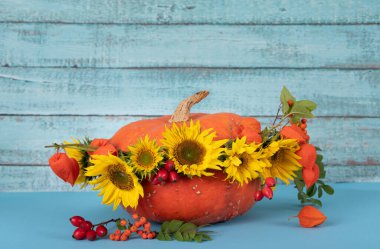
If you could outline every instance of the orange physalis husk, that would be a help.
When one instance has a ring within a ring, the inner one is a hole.
[[[317,154],[316,150],[314,146],[310,144],[302,144],[296,154],[302,158],[298,160],[299,162],[302,166],[304,168],[312,169],[315,164],[317,158]]]
[[[305,228],[310,228],[318,226],[322,224],[327,218],[321,211],[316,208],[312,206],[304,206],[301,210],[296,217],[298,217],[300,226],[304,227]]]
[[[302,177],[304,181],[307,188],[310,188],[319,178],[319,174],[320,174],[319,170],[319,166],[317,164],[313,164],[315,165],[311,168],[303,168],[302,171]]]
[[[79,167],[78,163],[75,159],[71,158],[70,158],[64,153],[55,153],[49,160],[49,164],[54,173],[65,182],[68,182],[73,186],[79,174]]]
[[[303,130],[295,124],[290,124],[292,125],[283,127],[280,133],[281,136],[286,139],[296,139],[299,144],[307,143],[309,139],[309,137],[306,132],[307,131]]]
[[[92,155],[106,155],[111,154],[115,156],[117,156],[118,152],[116,148],[111,144],[107,144],[105,145],[100,147],[93,152]]]
[[[97,147],[101,147],[106,145],[109,144],[109,140],[110,139],[96,138],[91,141],[90,146]],[[90,155],[95,154],[93,153],[95,152],[91,151],[86,152]]]

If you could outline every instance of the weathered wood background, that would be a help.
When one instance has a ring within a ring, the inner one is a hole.
[[[172,113],[180,99],[202,89],[211,90],[211,95],[193,110],[200,112],[217,112],[226,111],[255,116],[265,123],[269,122],[276,112],[281,88],[285,84],[297,97],[311,99],[319,103],[318,118],[310,122],[309,127],[313,142],[324,149],[329,181],[380,181],[380,0],[339,0],[331,1],[279,0],[275,1],[241,0],[234,1],[220,0],[161,0],[136,1],[132,0],[1,0],[0,8],[0,191],[37,191],[72,190],[50,172],[47,161],[52,152],[43,148],[44,145],[73,137],[109,137],[122,125],[143,118]]]

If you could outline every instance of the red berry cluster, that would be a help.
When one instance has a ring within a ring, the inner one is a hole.
[[[121,227],[125,227],[126,229],[122,230],[118,229],[113,233],[109,235],[109,238],[114,241],[124,241],[128,240],[130,236],[134,233],[138,234],[142,239],[154,239],[156,236],[156,232],[152,231],[151,230],[151,225],[147,220],[145,217],[138,218],[140,217],[136,214],[133,214],[132,217],[134,219],[134,223],[132,224],[128,222],[124,219],[122,219],[119,223]],[[143,227],[143,230],[138,228]],[[129,225],[127,229],[127,225],[127,224]]]
[[[276,185],[276,181],[273,177],[269,177],[265,179],[264,187],[260,190],[256,191],[254,195],[255,201],[260,201],[262,200],[264,196],[269,199],[271,200],[273,198],[273,194],[272,187],[275,187]]]
[[[92,222],[85,220],[83,217],[79,216],[74,216],[70,218],[70,220],[71,224],[77,228],[74,232],[72,236],[74,239],[78,240],[82,240],[86,238],[91,241],[95,241],[97,237],[103,237],[107,235],[107,228],[101,224],[95,225],[92,224]],[[96,230],[93,229],[96,227]]]
[[[178,179],[178,173],[175,171],[174,162],[170,160],[169,160],[165,163],[164,167],[159,169],[157,173],[153,178],[151,182],[151,183],[155,185],[162,184],[168,181],[171,182],[176,182]]]

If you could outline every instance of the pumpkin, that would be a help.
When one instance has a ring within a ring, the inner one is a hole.
[[[242,214],[248,211],[254,203],[254,192],[260,188],[260,180],[255,180],[242,186],[225,180],[226,175],[221,172],[217,171],[213,177],[194,177],[191,179],[187,177],[181,177],[177,182],[163,185],[153,185],[148,181],[144,181],[142,185],[144,189],[144,198],[140,198],[138,206],[135,210],[127,208],[128,213],[136,212],[150,220],[158,222],[175,219],[186,221],[190,221],[196,224],[207,224],[225,221]],[[208,114],[200,113],[190,114],[190,110],[193,105],[199,102],[208,95],[208,91],[201,91],[185,99],[180,103],[172,116],[164,116],[157,118],[138,121],[126,125],[114,134],[110,141],[116,148],[126,152],[129,146],[135,144],[138,140],[146,135],[160,143],[165,127],[170,127],[172,123],[185,122],[191,120],[200,122],[202,130],[212,128],[216,132],[218,140],[223,139],[233,139],[247,136],[247,142],[252,142],[261,143],[261,138],[260,134],[261,128],[260,123],[255,119],[251,117],[243,117],[239,115],[231,113],[224,113]]]

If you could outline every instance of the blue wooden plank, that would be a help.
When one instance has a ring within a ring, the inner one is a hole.
[[[306,25],[296,26],[282,25],[278,26],[192,25],[157,26],[145,25],[91,25],[35,23],[34,24],[0,23],[0,32],[3,36],[0,40],[0,66],[58,67],[117,67],[122,68],[129,67],[213,67],[276,68],[278,67],[307,68],[380,68],[380,26],[375,25],[365,26],[350,25],[346,26],[314,26]]]
[[[32,1],[26,0],[1,0],[0,5],[0,22],[55,22],[78,23],[141,23],[158,24],[167,23],[174,24],[185,23],[232,24],[315,24],[380,23],[380,3],[376,0],[358,0],[354,1],[340,0],[330,1],[278,0],[271,1],[249,0],[232,1],[224,0],[190,0],[185,1],[165,0],[146,0],[142,1],[126,0],[121,1],[107,0],[84,0],[80,1],[72,0],[61,1],[57,0],[36,0]]]
[[[70,139],[70,137],[82,138],[87,135],[91,138],[98,137],[110,137],[121,127],[125,124],[147,117],[128,117],[121,116],[117,117],[105,116],[0,116],[0,129],[2,132],[2,139],[0,139],[0,165],[47,165],[48,158],[51,156],[54,150],[45,149],[44,146],[56,142],[60,142]],[[318,118],[314,120],[310,120],[308,128],[312,143],[322,148],[325,159],[325,163],[329,165],[380,165],[380,155],[378,152],[378,135],[380,132],[380,118]],[[274,118],[258,118],[265,125],[271,122]]]
[[[284,84],[300,99],[311,99],[318,103],[318,108],[315,113],[319,116],[363,116],[380,117],[380,70],[280,70],[204,69],[151,69],[147,70],[133,69],[126,70],[120,69],[52,69],[30,68],[0,68],[0,114],[26,114],[115,115],[154,115],[171,114],[180,100],[200,90],[207,89],[212,93],[201,103],[195,106],[194,110],[200,112],[234,112],[243,115],[250,115],[269,116],[274,115],[279,103],[279,94]]]

